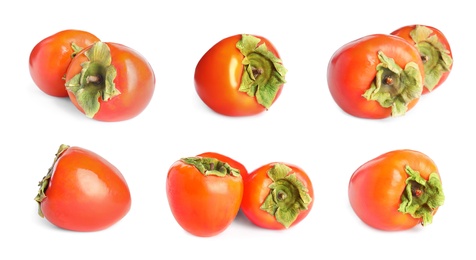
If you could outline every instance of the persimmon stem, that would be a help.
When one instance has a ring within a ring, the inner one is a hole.
[[[417,198],[422,196],[424,192],[422,185],[417,182],[413,181],[411,186],[411,190],[412,196],[418,197]]]
[[[279,192],[277,197],[279,201],[280,200],[281,201],[286,199],[287,198],[287,194],[284,192]]]
[[[97,75],[91,75],[86,77],[86,81],[89,85],[89,83],[98,84],[102,81],[102,77]]]
[[[422,57],[421,55],[421,59],[424,65],[426,63],[429,61],[429,56],[425,55],[423,55]]]
[[[263,69],[261,68],[253,68],[252,70],[254,78],[256,78],[262,74],[263,73]]]
[[[420,197],[423,193],[423,191],[419,189],[418,189],[414,191],[414,195],[417,197]]]
[[[385,80],[385,84],[388,85],[392,85],[394,81],[392,77],[386,77]]]

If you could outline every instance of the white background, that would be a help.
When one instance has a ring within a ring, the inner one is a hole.
[[[0,259],[115,259],[186,259],[261,259],[271,257],[275,259],[347,259],[456,258],[460,256],[475,257],[473,237],[475,232],[474,187],[476,180],[474,165],[475,128],[474,123],[474,100],[476,92],[474,77],[474,9],[457,1],[325,1],[174,1],[54,1],[6,1],[0,10],[0,22],[2,29],[0,73],[1,77],[1,187]],[[310,175],[315,191],[315,202],[311,213],[298,226],[282,231],[265,230],[254,226],[240,213],[229,228],[215,237],[201,238],[188,234],[175,222],[166,200],[165,185],[167,170],[175,160],[207,151],[221,152],[242,162],[250,171],[268,162],[281,161],[299,165]],[[332,99],[327,88],[326,72],[328,60],[337,48],[350,41],[374,33],[389,33],[398,28],[409,24],[424,24],[439,28],[450,40],[454,61],[453,70],[445,83],[429,95],[423,96],[417,105],[403,117],[380,120],[365,120],[352,117],[342,112]],[[28,70],[28,57],[33,46],[45,37],[64,29],[79,29],[91,32],[104,41],[121,43],[135,49],[146,57],[154,69],[157,78],[155,95],[146,110],[136,118],[124,122],[106,123],[86,118],[66,99],[47,96],[34,85]],[[400,232],[377,231],[363,224],[351,210],[347,196],[347,185],[352,172],[363,163],[387,151],[405,148],[417,150],[429,155],[439,167],[446,199],[431,225]],[[128,182],[133,199],[131,211],[113,227],[99,232],[83,233],[60,230],[38,216],[35,198],[38,182],[46,173],[61,143],[87,148],[100,154],[119,168]],[[254,117],[230,118],[215,114],[203,104],[194,90],[193,76],[196,63],[211,46],[223,38],[242,32],[265,36],[276,46],[288,71],[282,94],[269,111]]]

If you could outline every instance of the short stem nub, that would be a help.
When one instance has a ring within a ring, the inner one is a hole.
[[[423,191],[419,189],[416,189],[414,192],[414,196],[419,197],[423,194]]]
[[[287,198],[287,194],[284,192],[280,191],[279,193],[278,191],[277,198],[280,202],[281,201],[285,200]]]
[[[428,62],[429,60],[429,56],[425,55],[423,55],[422,54],[421,59],[423,63],[424,64]]]
[[[258,77],[264,72],[262,68],[253,68],[252,71],[253,75],[255,79]]]
[[[392,85],[393,83],[394,82],[392,77],[386,77],[385,80],[385,84],[388,85]]]
[[[89,85],[89,83],[96,84],[100,84],[102,81],[102,77],[99,75],[90,75],[86,77],[86,80]]]

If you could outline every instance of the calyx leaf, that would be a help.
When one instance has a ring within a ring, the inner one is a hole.
[[[424,63],[425,75],[425,87],[431,92],[439,82],[444,73],[450,71],[453,60],[450,51],[445,47],[436,34],[433,34],[433,30],[432,30],[426,26],[420,25],[416,25],[414,29],[410,33],[410,35],[421,55]]]
[[[243,34],[241,40],[237,42],[236,46],[244,56],[242,63],[245,68],[241,80],[239,91],[245,92],[251,97],[255,97],[258,103],[262,105],[267,109],[271,106],[275,98],[280,87],[286,82],[285,77],[287,70],[283,65],[281,60],[270,51],[268,49],[265,43],[259,44],[261,40],[253,35]]]
[[[48,170],[47,174],[41,180],[38,185],[40,187],[37,194],[34,199],[38,204],[38,213],[40,217],[44,217],[43,213],[41,209],[41,204],[43,200],[47,197],[46,195],[46,191],[49,185],[50,180],[53,174],[53,172],[55,164],[63,152],[67,150],[70,146],[63,144],[61,144],[56,154],[52,165]]]
[[[382,51],[378,51],[378,57],[380,62],[376,67],[376,76],[370,87],[362,96],[368,100],[373,100],[378,102],[382,107],[386,108],[391,107],[392,111],[391,115],[394,117],[404,115],[408,108],[408,104],[413,100],[420,97],[423,89],[423,85],[421,73],[418,66],[415,62],[408,62],[403,69],[391,58],[387,56]]]
[[[82,68],[81,72],[71,78],[65,85],[68,90],[71,91],[76,98],[78,104],[84,111],[86,116],[93,118],[100,108],[100,99],[103,101],[107,101],[122,93],[115,87],[114,79],[116,78],[116,69],[112,64],[112,60],[110,50],[107,44],[102,42],[95,42],[84,54],[89,60],[81,64]]]
[[[398,210],[403,213],[410,214],[413,218],[422,218],[422,225],[424,226],[432,223],[433,215],[436,209],[442,205],[443,205],[445,198],[442,187],[441,181],[437,173],[430,173],[428,180],[424,179],[419,172],[414,170],[410,166],[406,165],[405,170],[409,177],[406,180],[406,187],[401,197],[401,203]]]
[[[312,197],[309,195],[309,191],[306,187],[297,177],[290,167],[281,163],[276,163],[268,172],[268,176],[273,182],[268,186],[270,192],[263,203],[260,208],[265,211],[274,216],[278,222],[282,224],[285,228],[289,228],[303,210],[307,210],[309,205],[312,201]]]
[[[219,160],[215,158],[207,157],[188,157],[180,159],[187,164],[193,165],[199,172],[206,176],[212,175],[222,177],[229,175],[235,177],[240,176],[240,171],[237,169],[232,167],[227,163]]]

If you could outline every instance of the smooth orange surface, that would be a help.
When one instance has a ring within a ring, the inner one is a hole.
[[[222,232],[230,225],[237,215],[243,195],[243,181],[241,176],[236,177],[229,175],[222,177],[211,175],[206,176],[201,173],[193,166],[178,160],[170,168],[167,176],[166,185],[166,192],[170,208],[174,217],[179,225],[186,231],[196,236],[205,237],[209,237],[214,236]]]
[[[77,30],[65,30],[56,33],[42,40],[35,45],[30,54],[29,61],[29,69],[31,77],[37,86],[44,92],[49,95],[59,97],[69,97],[65,86],[64,76],[73,56],[73,50],[71,46],[72,43],[76,44],[78,47],[85,48],[97,41],[99,41],[99,38],[89,32]]]
[[[54,172],[49,182],[49,185],[45,193],[46,197],[41,203],[41,209],[46,219],[55,225],[65,229],[77,231],[96,231],[104,229],[114,224],[124,217],[130,209],[131,205],[131,197],[129,189],[125,179],[119,170],[104,158],[88,150],[78,147],[71,147],[62,153],[54,166]]]

